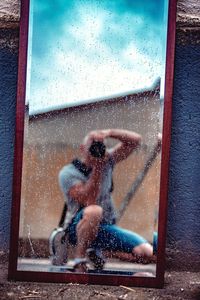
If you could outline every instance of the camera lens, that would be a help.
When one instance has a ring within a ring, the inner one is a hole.
[[[93,157],[99,158],[103,158],[105,154],[106,148],[105,144],[103,142],[97,141],[93,141],[89,149],[89,151]]]

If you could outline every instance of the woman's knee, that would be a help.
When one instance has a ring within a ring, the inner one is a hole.
[[[153,254],[153,247],[148,243],[144,243],[140,244],[140,245],[133,248],[133,254],[138,256],[151,257]]]
[[[99,205],[92,205],[88,206],[84,209],[83,218],[90,220],[96,221],[95,220],[98,222],[102,219],[103,211],[102,207],[99,206]]]

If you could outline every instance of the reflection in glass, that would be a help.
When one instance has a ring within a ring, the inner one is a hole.
[[[64,198],[58,183],[58,175],[63,166],[80,156],[79,147],[86,134],[92,130],[101,129],[118,128],[133,131],[142,136],[142,145],[126,159],[115,166],[113,177],[114,188],[112,193],[116,210],[122,212],[116,223],[121,227],[136,232],[153,245],[153,233],[157,231],[158,205],[160,186],[160,151],[155,151],[158,141],[158,135],[162,130],[163,94],[165,63],[167,1],[145,1],[145,5],[139,1],[134,1],[134,5],[126,1],[72,1],[68,3],[60,1],[55,8],[52,2],[33,0],[31,4],[29,36],[27,93],[26,106],[21,203],[18,270],[54,271],[68,272],[72,266],[74,249],[71,245],[66,245],[69,260],[63,266],[51,264],[49,248],[49,237],[58,224],[64,207]],[[115,253],[110,254],[104,251],[105,263],[102,272],[133,274],[149,274],[154,277],[156,271],[155,260],[149,260],[148,264],[132,261]],[[106,147],[114,147],[115,141],[108,138]],[[90,270],[94,268],[89,264]]]

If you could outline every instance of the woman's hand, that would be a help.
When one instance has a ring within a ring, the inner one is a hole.
[[[105,138],[109,137],[110,132],[109,128],[108,130],[99,130],[91,131],[86,137],[86,142],[88,143],[94,141],[94,140],[97,141],[103,142]]]

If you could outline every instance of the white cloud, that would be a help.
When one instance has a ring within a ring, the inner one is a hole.
[[[119,61],[106,55],[107,52],[105,47],[104,55],[101,59],[101,64],[97,61],[92,63],[88,61],[86,56],[78,56],[72,52],[65,56],[62,51],[57,53],[54,58],[54,64],[58,67],[51,75],[51,85],[49,81],[45,82],[42,89],[33,90],[32,99],[37,99],[36,104],[31,100],[31,111],[35,108],[39,109],[49,105],[54,106],[65,103],[69,105],[76,101],[91,99],[123,92],[145,87],[146,86],[150,86],[155,78],[153,71],[151,75],[147,70],[149,66],[144,64],[141,65],[136,62],[134,70],[128,69]],[[42,78],[49,77],[49,68],[44,68],[42,74]],[[145,63],[145,57],[139,55],[140,59]],[[40,98],[40,104],[37,102]],[[59,72],[61,68],[63,72]]]
[[[137,40],[126,45],[122,45],[120,49],[114,49],[107,43],[101,39],[103,31],[105,30],[104,25],[108,18],[113,19],[103,10],[93,11],[92,16],[87,13],[92,10],[85,6],[77,9],[78,18],[72,24],[63,24],[63,35],[57,38],[57,45],[52,44],[53,48],[49,50],[48,55],[44,56],[43,60],[34,57],[32,61],[32,72],[30,96],[30,112],[33,113],[46,107],[56,107],[62,105],[72,105],[73,103],[124,92],[146,87],[151,85],[156,77],[160,76],[163,66],[160,60],[160,56],[152,58],[149,54],[144,52]],[[111,22],[110,29],[115,34],[125,29],[119,25]],[[135,24],[135,33],[142,24],[143,20],[138,17]],[[125,20],[129,20],[131,16],[124,15]],[[151,47],[152,41],[144,42]],[[133,33],[133,28],[129,31]],[[125,36],[128,32],[124,32]]]

